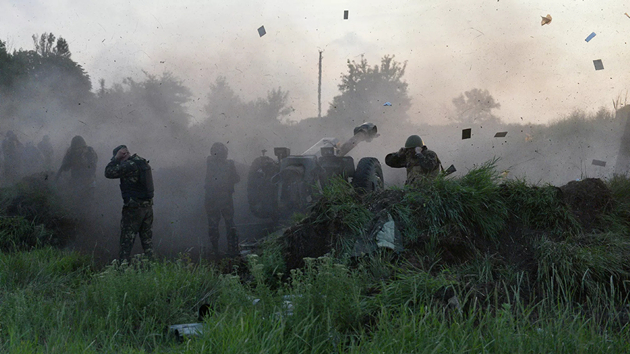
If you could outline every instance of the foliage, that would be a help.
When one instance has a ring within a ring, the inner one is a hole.
[[[500,196],[500,189],[497,183],[497,176],[494,166],[495,161],[491,161],[470,171],[460,179],[449,179],[441,177],[432,182],[426,181],[420,185],[409,186],[401,204],[396,207],[398,214],[410,216],[406,209],[411,210],[411,224],[407,224],[407,229],[413,229],[412,225],[416,225],[420,233],[425,233],[432,237],[445,236],[452,232],[460,232],[466,234],[480,232],[482,236],[491,239],[495,238],[504,227],[508,212],[504,202]],[[419,234],[413,230],[410,241],[414,241],[413,237]]]
[[[492,109],[499,109],[500,105],[492,96],[488,90],[483,90],[476,88],[465,92],[452,100],[452,102],[456,110],[456,116],[453,120],[456,122],[469,124],[476,123],[499,123],[500,119],[492,113]]]
[[[0,189],[0,249],[4,251],[15,250],[23,250],[47,245],[60,246],[64,245],[70,235],[66,232],[75,222],[63,204],[55,189],[39,175],[23,179],[13,186]]]
[[[18,274],[13,278],[0,278],[0,326],[0,351],[15,353],[118,352],[131,353],[154,352],[322,352],[545,352],[628,352],[627,327],[620,326],[614,305],[624,303],[609,294],[601,294],[602,300],[613,302],[599,309],[611,312],[611,316],[598,317],[570,304],[566,299],[549,297],[531,306],[518,301],[480,304],[474,296],[463,294],[450,273],[458,272],[456,268],[434,274],[400,269],[396,276],[377,285],[365,278],[365,273],[334,262],[330,257],[308,260],[305,269],[294,271],[290,281],[276,291],[268,289],[267,298],[252,301],[260,289],[247,286],[252,282],[234,275],[219,275],[206,264],[195,265],[184,260],[126,266],[112,265],[102,270],[94,270],[83,255],[51,249],[44,249],[33,252],[0,254],[0,274]],[[202,303],[211,303],[212,310],[204,320],[202,334],[177,340],[164,329],[170,324],[195,322],[196,308]],[[445,287],[455,287],[462,304],[462,311],[454,311],[442,305],[435,295]]]
[[[5,43],[0,43],[0,92],[4,95],[3,99],[5,103],[1,108],[1,116],[8,118],[18,114],[22,117],[29,117],[21,122],[41,126],[49,126],[51,112],[40,110],[48,105],[50,110],[54,109],[67,114],[81,114],[89,101],[93,98],[90,77],[79,64],[72,60],[69,45],[66,40],[51,33],[45,33],[39,36],[33,34],[34,50],[18,50],[11,53],[7,52]]]
[[[506,201],[506,206],[511,210],[518,210],[518,212],[513,214],[515,220],[533,229],[549,231],[556,234],[566,232],[574,234],[580,231],[581,227],[569,210],[559,197],[559,188],[550,185],[538,186],[530,186],[523,180],[508,180],[502,186],[502,194]]]
[[[46,230],[43,225],[36,225],[32,222],[30,222],[23,217],[18,216],[12,217],[0,216],[0,251],[5,252],[11,252],[19,250],[28,250],[49,243],[52,235],[50,231]]]
[[[341,93],[333,98],[327,113],[328,118],[342,121],[349,125],[357,125],[365,121],[369,121],[379,125],[394,121],[403,123],[407,118],[406,112],[411,107],[411,100],[407,92],[408,85],[403,79],[407,63],[400,63],[394,60],[394,56],[385,55],[381,60],[380,65],[370,66],[362,55],[360,62],[347,62],[348,72],[341,75],[341,82],[338,86]],[[386,108],[388,114],[384,115],[383,106],[386,102],[390,102],[391,106]]]

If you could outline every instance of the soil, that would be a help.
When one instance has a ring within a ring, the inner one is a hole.
[[[481,255],[489,255],[498,262],[511,266],[520,271],[525,271],[531,277],[537,275],[537,266],[534,243],[544,234],[544,230],[532,230],[514,218],[507,222],[505,229],[492,241],[483,235],[483,230],[477,230],[467,235],[455,230],[439,240],[437,247],[441,253],[441,263],[446,264],[459,264],[467,262]],[[342,221],[333,219],[326,223],[315,223],[316,215],[310,215],[300,223],[286,230],[282,238],[285,246],[285,260],[289,269],[302,267],[304,257],[320,257],[330,252],[340,236],[349,234],[350,230],[345,230]],[[559,188],[558,196],[570,209],[585,231],[591,231],[597,227],[601,215],[610,210],[613,201],[611,192],[601,179],[590,178],[579,181],[573,181]],[[364,197],[360,200],[376,218],[382,210],[390,210],[395,204],[403,202],[405,194],[404,190],[386,190],[379,193],[374,193]],[[422,263],[415,255],[423,250],[428,238],[420,236],[414,244],[405,244],[406,250],[401,254],[402,258],[409,257],[408,262]],[[395,220],[397,225],[404,225],[400,220]]]
[[[560,187],[563,201],[568,205],[577,219],[587,231],[592,230],[597,227],[598,217],[603,213],[610,210],[613,200],[612,193],[601,179],[595,178],[588,178],[580,181],[572,181],[564,186]]]

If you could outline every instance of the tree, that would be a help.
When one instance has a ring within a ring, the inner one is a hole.
[[[19,125],[32,127],[34,123],[43,127],[60,123],[61,118],[73,116],[81,116],[85,114],[86,108],[93,97],[90,78],[81,66],[72,60],[69,46],[66,40],[62,38],[57,39],[52,33],[45,33],[40,36],[33,35],[34,50],[18,50],[8,54],[5,43],[0,44],[0,92],[3,96],[5,104],[1,107],[3,116],[20,117]]]
[[[499,109],[500,105],[491,95],[488,90],[482,90],[476,88],[465,92],[452,100],[452,102],[456,110],[456,117],[452,119],[456,122],[469,124],[476,123],[499,123],[500,119],[492,113],[492,109]]]
[[[341,76],[342,83],[338,85],[341,94],[334,97],[326,115],[331,118],[353,124],[360,123],[367,120],[378,123],[394,121],[404,121],[409,117],[405,114],[412,104],[407,92],[408,84],[402,79],[405,73],[407,63],[399,63],[394,60],[394,56],[385,55],[381,60],[380,65],[369,66],[366,59],[362,56],[360,62],[348,61],[348,72]],[[388,101],[392,106],[383,107]]]

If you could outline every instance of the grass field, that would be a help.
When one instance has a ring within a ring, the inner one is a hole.
[[[550,186],[531,186],[523,181],[501,181],[490,162],[456,180],[442,179],[419,188],[392,189],[378,195],[359,197],[343,182],[332,183],[312,211],[287,232],[269,239],[259,251],[242,262],[210,263],[181,254],[180,258],[150,262],[139,259],[130,264],[96,265],[87,255],[66,251],[49,242],[55,230],[26,217],[2,216],[0,267],[0,352],[15,353],[366,353],[615,353],[630,352],[630,311],[628,293],[630,282],[630,202],[630,180],[618,176],[604,182],[611,199],[594,218],[585,218],[560,197],[570,191]],[[405,243],[403,252],[379,249],[358,258],[350,254],[352,241],[369,233],[371,219],[386,212],[392,214]],[[291,266],[290,244],[299,242],[304,229],[331,233],[322,238],[331,245],[325,254],[303,258],[299,267]],[[203,303],[211,306],[200,335],[178,339],[166,329],[169,325],[198,322],[198,309]]]

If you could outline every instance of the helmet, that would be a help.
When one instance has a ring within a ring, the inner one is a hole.
[[[405,143],[405,148],[410,148],[423,147],[424,145],[422,139],[417,135],[412,135],[408,137]]]
[[[227,159],[228,153],[228,149],[223,143],[217,142],[212,145],[211,150],[211,154],[212,156],[217,158],[223,160]]]
[[[74,137],[73,138],[71,142],[71,149],[78,149],[87,146],[85,140],[80,136],[78,135]]]

